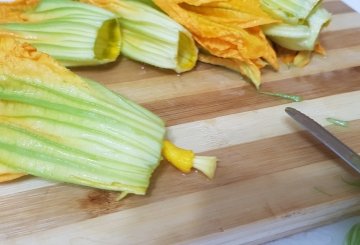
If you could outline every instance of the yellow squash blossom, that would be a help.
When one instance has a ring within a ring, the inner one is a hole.
[[[132,59],[162,68],[172,69],[179,73],[191,70],[196,64],[198,56],[198,50],[194,41],[190,33],[182,26],[160,11],[138,0],[81,0],[81,2],[88,3],[103,8],[112,12],[118,17],[122,28],[122,54]]]
[[[90,5],[74,1],[66,0],[59,1],[47,0],[19,0],[12,3],[0,3],[0,36],[10,36],[28,42],[39,50],[50,55],[66,66],[74,66],[97,65],[115,61],[119,55],[122,42],[120,24],[115,15],[109,11]]]
[[[96,82],[79,76],[62,66],[50,56],[40,52],[29,44],[13,38],[0,36],[0,161],[0,182],[9,181],[28,174],[52,180],[123,192],[119,199],[124,197],[127,193],[145,195],[152,174],[159,164],[163,154],[166,159],[176,167],[187,173],[194,167],[212,179],[216,168],[216,157],[197,156],[192,151],[179,148],[164,139],[166,129],[163,120],[148,110],[118,94],[113,92]]]
[[[204,51],[198,59],[209,63],[223,65],[239,71],[245,76],[251,79],[255,86],[259,87],[261,82],[260,77],[260,70],[264,65],[269,64],[276,69],[278,68],[276,54],[272,47],[261,30],[260,26],[267,24],[279,22],[269,16],[261,9],[259,1],[239,0],[154,0],[155,4],[174,19],[183,25],[192,33],[194,38]]]

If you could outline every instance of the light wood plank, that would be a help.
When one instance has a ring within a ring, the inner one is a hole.
[[[267,217],[278,221],[282,220],[284,224],[292,223],[293,227],[276,224],[276,229],[286,232],[294,228],[303,227],[300,223],[318,219],[325,207],[320,204],[327,200],[331,201],[328,205],[339,214],[348,214],[358,210],[360,203],[360,194],[358,189],[343,182],[339,176],[347,174],[341,169],[327,161],[256,178],[239,182],[204,191],[176,197],[147,205],[107,215],[77,223],[9,240],[9,244],[36,244],[40,243],[53,244],[65,243],[66,244],[166,244],[188,240],[194,237],[205,236],[212,233],[217,234],[231,229],[235,227],[250,224],[256,226],[256,222],[262,220],[266,223]],[[265,236],[267,229],[259,229],[258,235],[262,240],[264,236],[271,240],[271,235]],[[331,197],[315,190],[315,186],[323,186],[325,192],[329,193]],[[294,212],[294,207],[302,207],[298,211]]]
[[[198,121],[172,126],[168,128],[167,137],[178,145],[199,152],[204,152],[212,150],[255,141],[292,133],[302,130],[286,114],[283,109],[287,106],[292,106],[302,111],[310,116],[324,126],[331,125],[325,118],[333,117],[349,121],[360,119],[360,110],[353,110],[353,108],[360,108],[360,91],[353,92],[304,101],[300,103],[293,103],[260,109],[247,112],[239,113],[211,119]],[[15,182],[11,182],[3,186],[0,190],[0,197],[12,194],[20,193],[26,191],[53,185],[56,183],[35,179],[26,179]]]
[[[297,102],[240,113],[216,118],[177,125],[169,127],[167,137],[178,145],[192,149],[198,152],[202,152],[257,140],[286,134],[300,130],[300,129],[287,115],[284,111],[285,107],[291,106],[310,116],[324,126],[329,125],[329,122],[325,119],[328,117],[333,117],[348,121],[360,119],[360,110],[353,110],[360,107],[360,91],[353,92],[304,101],[298,104]]]
[[[347,29],[351,29],[360,28],[360,14],[356,12],[351,12],[349,13],[345,13],[333,15],[330,24],[325,28],[324,28],[323,32],[331,32],[343,30]]]
[[[140,80],[136,82],[125,82],[106,85],[111,89],[130,98],[139,103],[147,103],[155,101],[163,100],[192,95],[238,87],[250,86],[249,84],[243,81],[239,74],[219,68],[215,67],[209,70],[203,70],[198,72],[182,74],[180,77],[173,74],[163,76]],[[353,46],[355,47],[342,48],[334,50],[329,50],[326,57],[315,56],[310,64],[303,68],[298,68],[292,67],[290,70],[287,66],[282,66],[279,72],[268,71],[264,70],[263,81],[266,83],[289,78],[293,78],[326,72],[339,70],[357,66],[360,62],[360,46]],[[154,93],[151,91],[161,91],[161,93]],[[104,79],[99,78],[98,81],[103,81]]]

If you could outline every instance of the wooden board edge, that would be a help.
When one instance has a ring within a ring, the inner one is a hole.
[[[218,233],[205,236],[178,244],[193,244],[200,245],[204,244],[208,245],[223,244],[251,245],[260,244],[288,236],[300,232],[323,225],[356,215],[360,215],[360,194],[352,198],[338,201],[335,201],[331,203],[321,204],[304,209],[301,211],[292,212],[273,219],[269,219],[238,227],[223,231]]]

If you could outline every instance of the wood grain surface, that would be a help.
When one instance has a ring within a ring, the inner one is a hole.
[[[321,34],[321,40],[327,51],[326,57],[314,56],[311,63],[303,68],[282,66],[279,72],[264,68],[262,90],[280,92],[303,96],[304,101],[298,103],[260,94],[238,74],[220,67],[199,63],[195,70],[180,75],[121,58],[116,63],[98,67],[76,68],[75,72],[83,76],[97,80],[111,89],[132,99],[162,117],[168,125],[168,137],[177,144],[205,155],[215,155],[220,159],[215,178],[210,181],[199,173],[182,174],[163,161],[154,174],[149,192],[144,196],[130,196],[119,203],[115,200],[117,193],[46,181],[31,176],[0,186],[0,244],[106,244],[258,244],[342,218],[360,213],[360,188],[349,184],[345,180],[360,180],[358,175],[324,147],[315,141],[285,114],[284,107],[291,106],[298,109],[315,119],[356,151],[360,153],[360,16],[340,1],[328,0],[324,4],[333,14],[332,24]],[[333,125],[326,121],[327,116],[349,121],[349,126],[345,128]]]

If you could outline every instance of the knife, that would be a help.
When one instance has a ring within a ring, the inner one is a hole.
[[[290,107],[285,108],[286,113],[290,116],[312,135],[336,154],[358,172],[360,173],[360,156],[350,148],[333,135],[322,126],[309,117],[299,111],[295,109]]]

